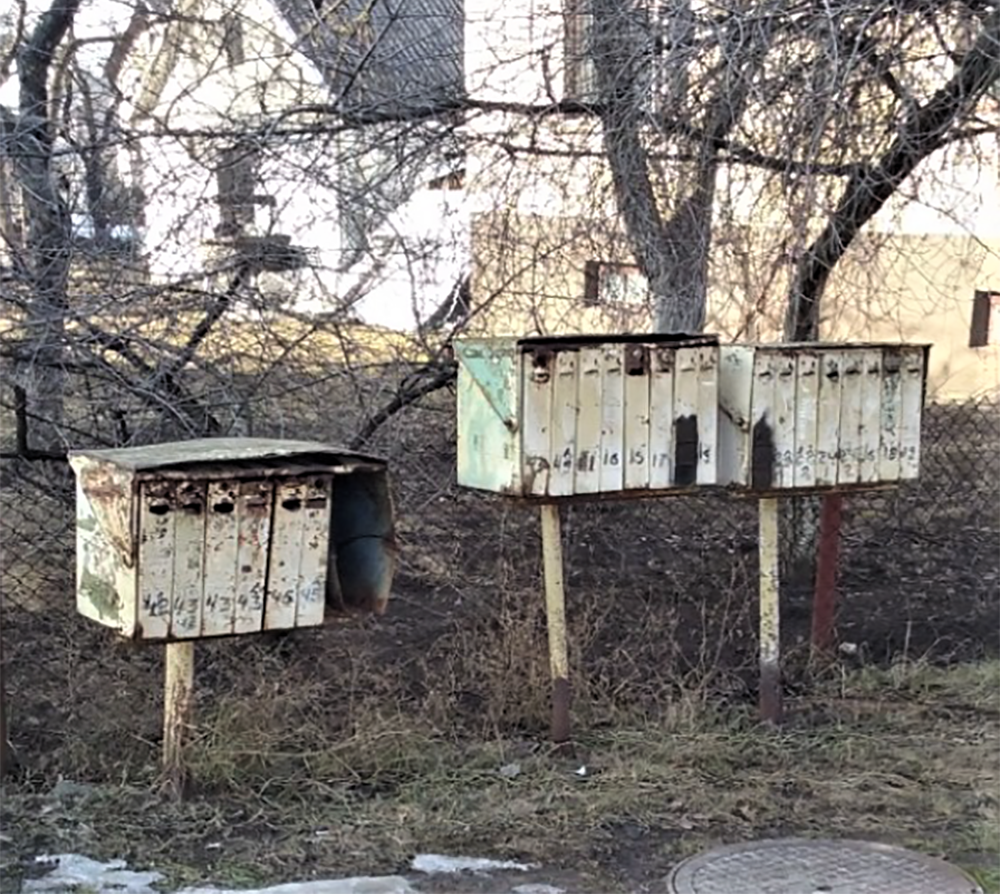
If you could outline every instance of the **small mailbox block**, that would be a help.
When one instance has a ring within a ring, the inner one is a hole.
[[[626,492],[684,490],[717,483],[717,459],[719,344],[714,336],[660,335],[595,335],[558,337],[459,339],[454,343],[458,364],[458,484],[468,487],[526,497],[559,497]]]
[[[726,345],[720,349],[719,400],[719,483],[756,492],[792,490],[810,491],[868,487],[918,478],[921,426],[929,346],[894,344],[818,344]]]
[[[77,477],[77,610],[129,638],[148,640],[179,640],[320,625],[328,612],[384,611],[394,568],[393,518],[385,461],[310,442],[218,438],[133,448],[73,452],[70,460]]]

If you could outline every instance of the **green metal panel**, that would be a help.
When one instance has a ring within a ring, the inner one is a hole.
[[[519,388],[517,338],[457,339],[454,346],[459,365],[457,396],[458,408],[458,483],[463,486],[495,492],[520,492],[520,441],[518,427]]]

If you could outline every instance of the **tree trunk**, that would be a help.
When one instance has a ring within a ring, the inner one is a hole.
[[[735,60],[719,77],[705,108],[703,136],[694,150],[695,160],[682,166],[672,184],[676,194],[675,211],[665,220],[660,206],[666,197],[657,193],[650,175],[649,152],[642,135],[644,126],[656,121],[650,105],[658,98],[666,114],[682,118],[688,103],[687,55],[684,45],[672,48],[665,96],[652,98],[649,85],[654,81],[643,67],[652,64],[641,49],[651,38],[629,15],[631,6],[623,0],[593,0],[594,28],[593,52],[605,150],[608,158],[617,204],[636,261],[648,279],[654,305],[654,329],[659,332],[701,332],[705,323],[719,148],[744,112],[751,82],[763,61],[771,36],[765,28],[747,30],[734,25],[719,37],[727,57]],[[694,32],[690,0],[675,0],[670,10],[672,30],[679,46]]]
[[[66,445],[62,433],[64,386],[63,356],[68,305],[67,287],[72,249],[69,211],[60,190],[53,158],[53,129],[50,119],[48,79],[55,52],[68,31],[81,0],[54,0],[18,53],[19,114],[14,126],[12,153],[24,201],[26,230],[25,239],[26,270],[31,294],[26,317],[26,347],[34,357],[31,366],[18,371],[34,414],[44,420],[34,428],[34,448],[55,450]]]
[[[877,163],[859,170],[849,180],[839,203],[827,225],[810,247],[796,269],[789,296],[785,322],[785,339],[789,341],[819,341],[821,300],[832,272],[864,225],[875,216],[920,162],[942,146],[948,131],[963,114],[975,106],[988,88],[1000,78],[1000,10],[994,10],[985,20],[978,38],[961,62],[952,78],[903,124],[890,147]],[[787,574],[810,579],[815,569],[821,500],[813,497],[787,499],[784,513],[786,530],[784,562]]]

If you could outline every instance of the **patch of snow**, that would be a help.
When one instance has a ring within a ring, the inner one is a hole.
[[[54,869],[41,878],[26,880],[22,889],[27,893],[34,892],[60,891],[68,888],[85,887],[94,891],[128,892],[132,894],[152,894],[152,885],[163,878],[162,874],[154,871],[141,872],[127,869],[125,860],[115,860],[105,863],[75,854],[42,855],[35,858],[37,863],[56,863]]]
[[[512,894],[565,894],[564,889],[554,886],[546,884],[524,884],[516,886],[512,890]]]
[[[154,871],[143,872],[127,870],[124,860],[113,860],[105,863],[74,854],[40,856],[35,859],[39,863],[56,863],[55,868],[43,877],[26,881],[23,888],[24,894],[56,894],[77,888],[85,888],[89,894],[158,894],[151,886],[164,878],[162,874]],[[176,894],[418,894],[406,879],[398,876],[359,877],[285,884],[265,888],[234,891],[212,887],[183,889]]]
[[[495,860],[486,858],[452,857],[443,855],[423,854],[415,857],[411,864],[411,868],[416,871],[426,873],[444,873],[451,874],[467,871],[479,873],[501,870],[528,871],[534,867],[513,861]]]
[[[180,890],[177,894],[418,894],[404,878],[396,876],[382,876],[378,877],[354,877],[332,880],[323,880],[299,883],[290,883],[259,889],[241,890],[236,892],[218,888],[189,888]]]

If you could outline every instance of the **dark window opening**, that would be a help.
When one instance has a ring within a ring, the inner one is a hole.
[[[566,100],[586,102],[592,98],[595,91],[596,81],[593,65],[588,48],[590,38],[591,20],[588,0],[565,0],[564,11],[565,70],[564,76]]]
[[[254,146],[242,144],[223,150],[216,172],[218,192],[217,200],[220,207],[220,221],[216,228],[216,237],[228,238],[249,234],[255,222],[255,209],[257,205],[275,206],[274,197],[255,194],[260,166],[260,153]]]
[[[667,48],[667,41],[663,34],[663,25],[653,13],[652,4],[641,2],[623,6],[613,21],[604,23],[605,30],[610,28],[616,34],[615,43],[623,42],[628,48],[627,69],[630,75],[627,82],[616,85],[615,92],[626,91],[621,98],[636,98],[644,108],[654,110],[658,104],[654,93],[661,88],[663,58]],[[564,99],[581,103],[600,102],[605,99],[598,95],[598,80],[594,61],[596,24],[590,0],[563,0],[564,35]]]
[[[428,189],[433,190],[445,190],[452,191],[461,190],[465,184],[465,170],[461,169],[433,179],[428,184]]]
[[[970,335],[969,346],[975,348],[996,345],[1000,345],[1000,292],[992,291],[976,291],[974,295],[970,328]]]
[[[223,43],[228,63],[231,67],[245,63],[244,33],[242,20],[236,14],[228,13],[223,18]]]

